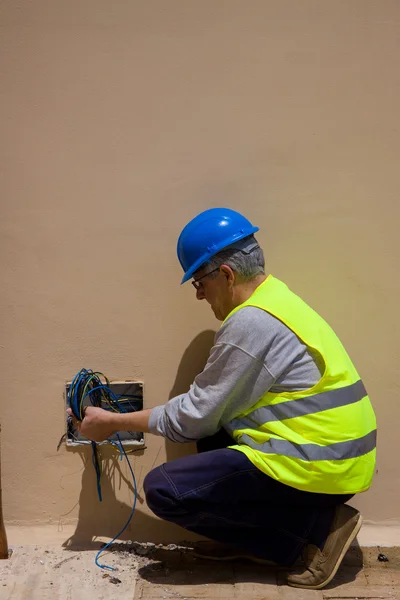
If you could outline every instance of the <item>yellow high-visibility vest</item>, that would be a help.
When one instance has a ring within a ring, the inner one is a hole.
[[[319,355],[325,369],[318,383],[308,390],[278,393],[266,392],[253,407],[238,416],[224,427],[238,443],[233,448],[246,454],[252,463],[269,476],[285,484],[304,491],[332,494],[348,494],[362,492],[369,488],[374,473],[376,456],[376,421],[373,409],[364,386],[354,366],[342,344],[332,329],[320,316],[278,279],[268,276],[247,301],[233,310],[227,318],[246,306],[254,306],[266,311],[281,321],[296,334],[314,355]]]

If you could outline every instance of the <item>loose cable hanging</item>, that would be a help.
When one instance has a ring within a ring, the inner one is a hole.
[[[129,412],[141,409],[140,397],[128,394],[117,395],[111,390],[110,383],[103,373],[94,371],[90,369],[82,369],[74,377],[68,390],[67,399],[69,405],[75,418],[81,422],[84,418],[84,410],[89,405],[120,413]],[[107,440],[118,448],[121,460],[125,457],[132,477],[134,496],[131,513],[126,523],[119,533],[98,552],[95,558],[95,562],[98,567],[114,571],[115,568],[99,563],[99,558],[102,553],[113,544],[118,537],[124,532],[130,523],[135,511],[137,499],[137,487],[135,475],[118,433],[115,440]],[[102,501],[101,478],[102,470],[99,449],[97,443],[92,441],[92,460],[96,475],[97,490],[99,501]]]

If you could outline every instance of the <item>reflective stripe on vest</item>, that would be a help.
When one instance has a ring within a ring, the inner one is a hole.
[[[290,400],[271,405],[261,407],[244,416],[239,419],[234,419],[229,423],[229,427],[232,431],[238,429],[253,428],[255,424],[259,425],[266,424],[273,421],[279,421],[308,415],[352,404],[362,400],[367,394],[363,382],[360,380],[352,384],[344,387],[331,390],[295,400]]]
[[[262,444],[257,444],[249,435],[245,434],[241,435],[240,442],[246,444],[252,448],[267,454],[277,454],[307,461],[336,460],[341,460],[359,457],[366,454],[374,449],[376,445],[376,437],[377,431],[374,430],[362,437],[354,440],[339,442],[325,446],[311,443],[307,444],[296,444],[285,440],[272,438]]]

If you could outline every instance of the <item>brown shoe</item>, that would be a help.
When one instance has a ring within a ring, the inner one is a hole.
[[[324,547],[322,551],[314,545],[310,545],[306,546],[304,563],[306,568],[299,572],[295,572],[288,575],[287,582],[290,586],[309,589],[322,589],[333,579],[349,547],[361,528],[362,522],[362,518],[359,512],[350,506],[344,504],[337,507],[335,513],[334,521]]]
[[[271,561],[257,557],[253,555],[242,552],[235,549],[230,546],[220,543],[214,542],[203,541],[195,543],[193,554],[194,557],[208,560],[226,562],[230,561],[247,560],[255,563],[273,567],[275,568],[279,568],[278,564]]]

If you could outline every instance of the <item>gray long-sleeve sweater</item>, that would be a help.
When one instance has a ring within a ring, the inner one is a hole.
[[[196,377],[188,392],[173,398],[165,405],[156,407],[152,410],[149,421],[149,429],[152,433],[163,436],[175,442],[191,442],[212,435],[240,414],[253,406],[266,391],[280,392],[307,389],[319,382],[323,369],[320,357],[312,356],[300,339],[280,321],[265,311],[256,307],[248,306],[236,312],[224,323],[215,336],[215,342],[204,370]]]

